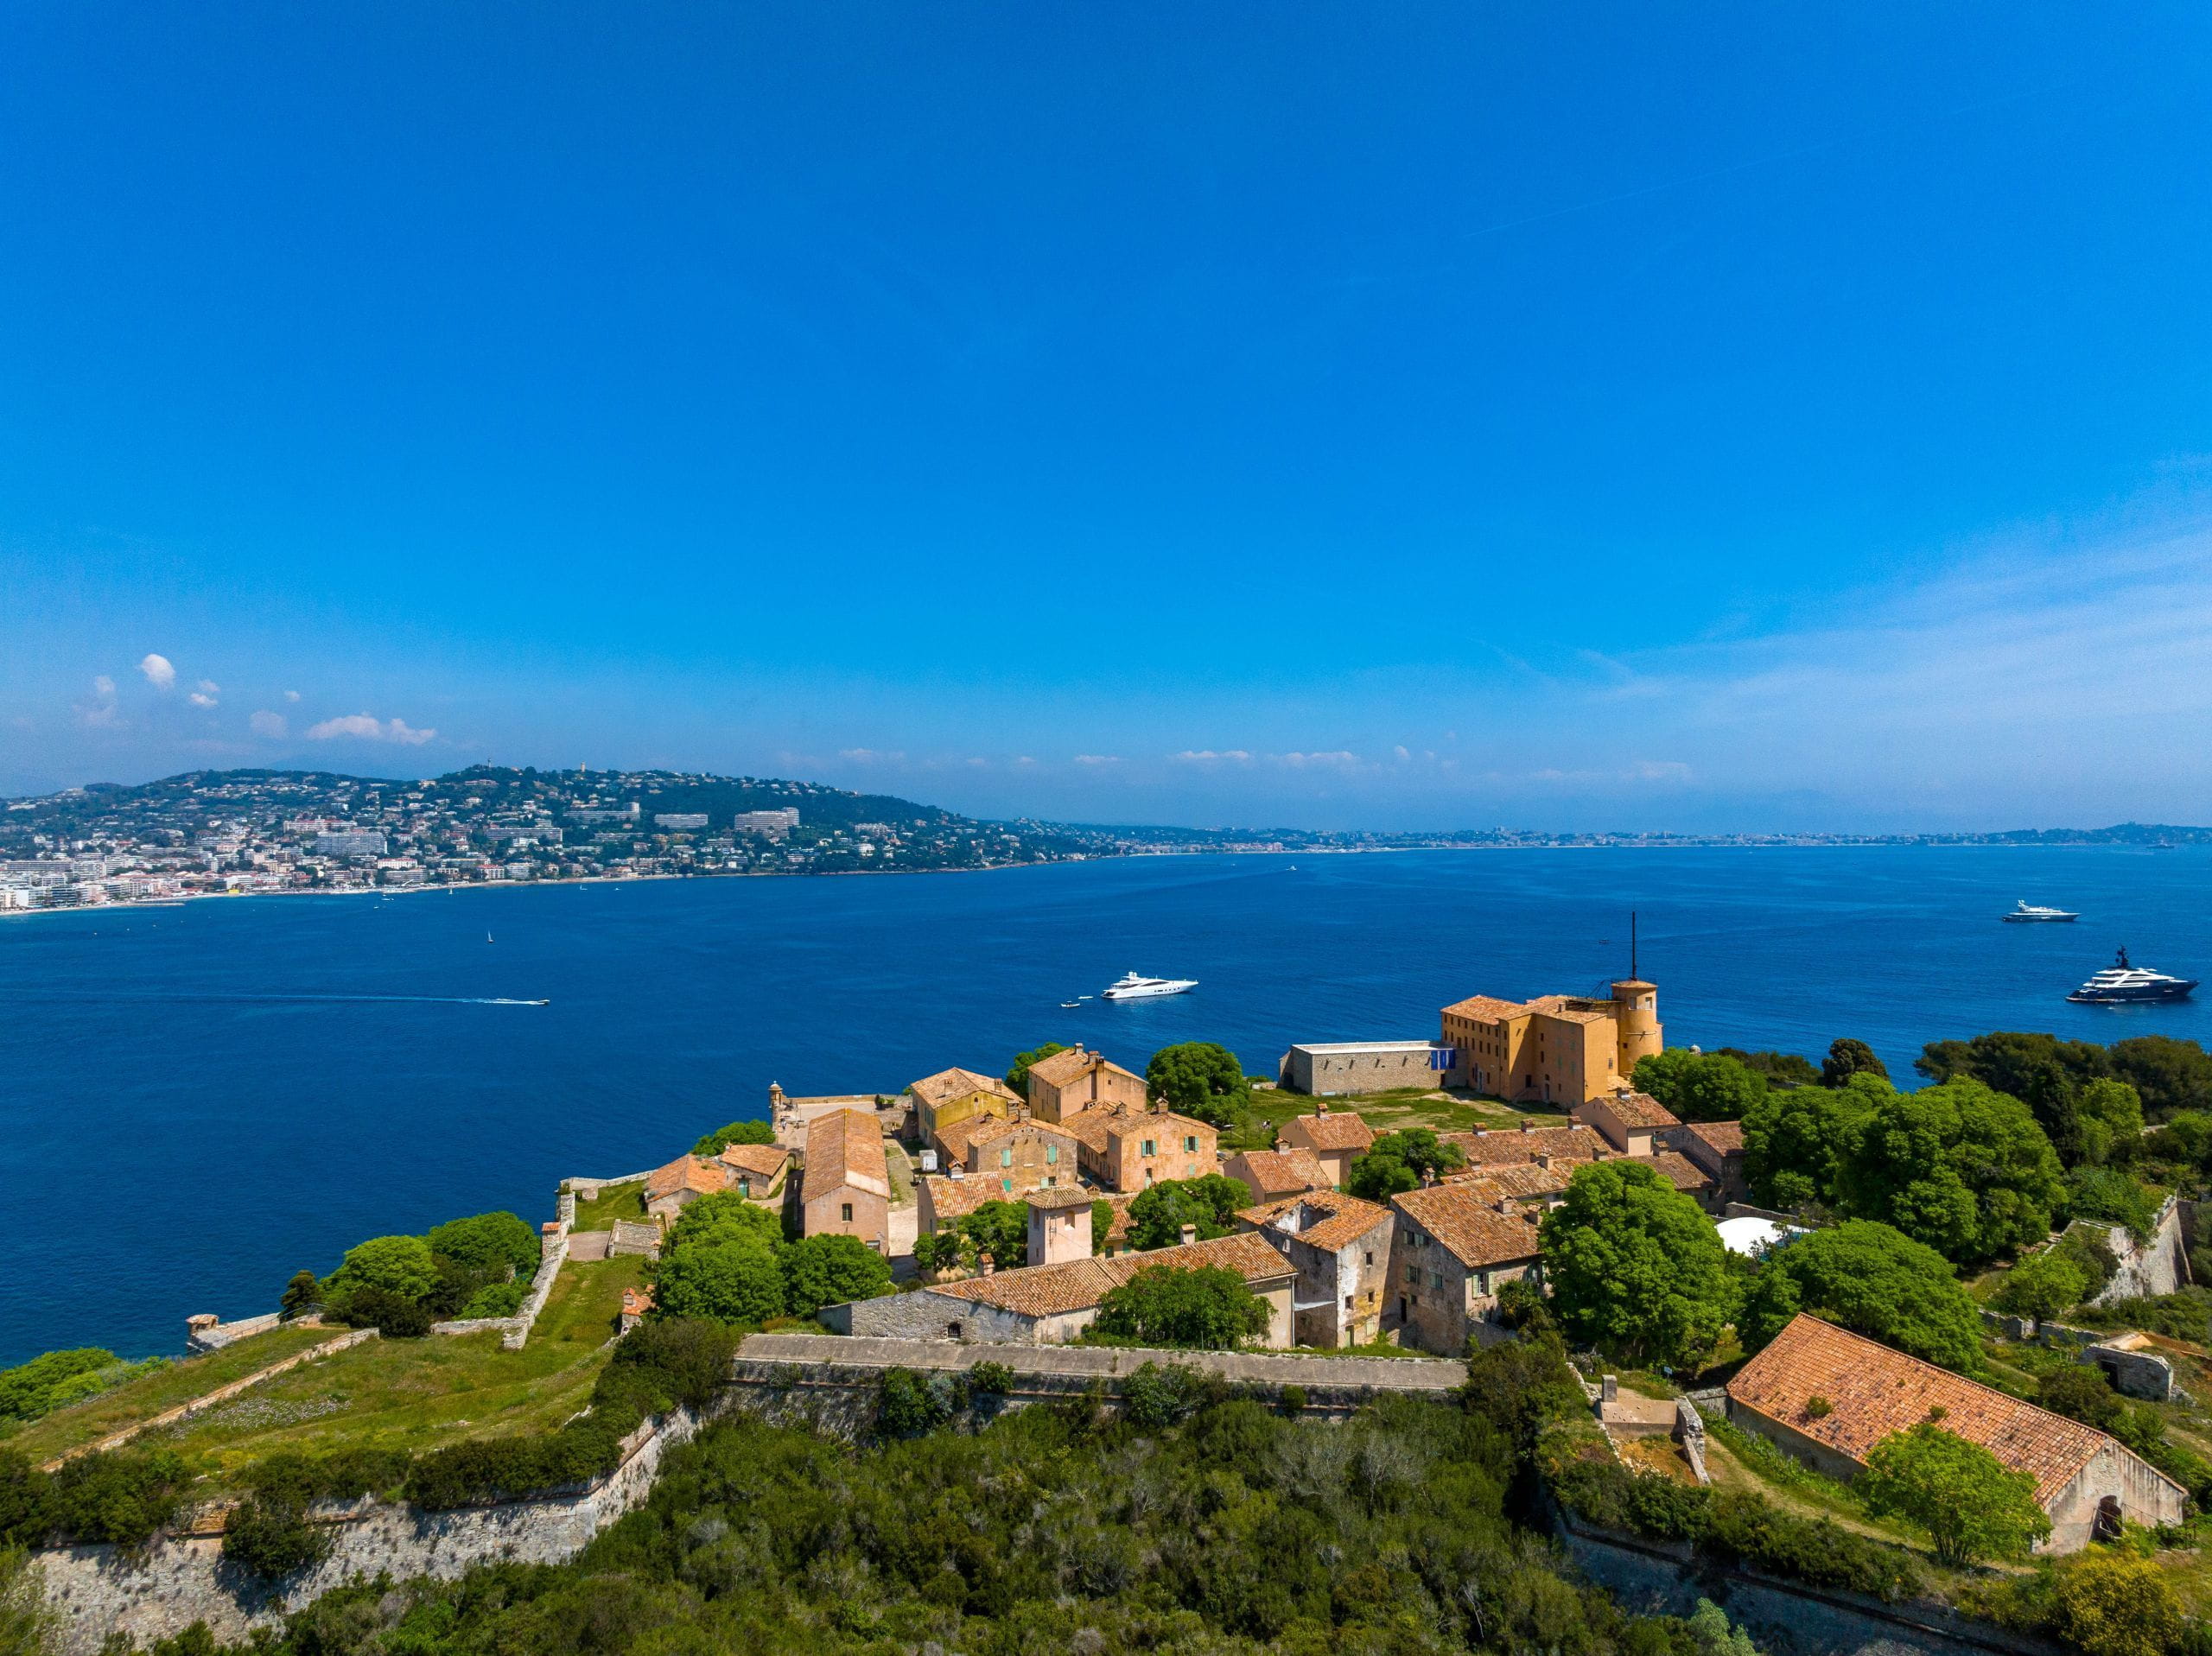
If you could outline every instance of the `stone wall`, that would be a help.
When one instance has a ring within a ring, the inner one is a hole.
[[[2190,1280],[2181,1203],[2171,1195],[2161,1207],[2147,1240],[2139,1244],[2124,1226],[2086,1220],[2075,1220],[2067,1230],[2081,1229],[2104,1237],[2120,1265],[2111,1282],[2088,1303],[2101,1304],[2136,1298],[2171,1295]]]
[[[1279,1071],[1279,1082],[1285,1089],[1317,1096],[1356,1095],[1414,1087],[1430,1088],[1464,1085],[1467,1078],[1463,1067],[1438,1070],[1431,1066],[1434,1044],[1399,1039],[1365,1043],[1326,1043],[1293,1046],[1284,1056]]]
[[[283,1320],[283,1312],[272,1312],[226,1323],[203,1314],[188,1318],[188,1349],[195,1355],[213,1352],[239,1340],[275,1329]]]
[[[48,1549],[35,1555],[48,1603],[60,1615],[62,1656],[95,1656],[110,1633],[123,1633],[141,1644],[176,1634],[196,1621],[205,1621],[219,1642],[242,1641],[257,1627],[276,1627],[285,1615],[355,1578],[456,1578],[475,1566],[499,1560],[557,1564],[574,1557],[598,1532],[645,1500],[666,1451],[694,1436],[702,1422],[680,1410],[641,1429],[626,1444],[623,1463],[596,1485],[570,1495],[437,1513],[372,1501],[315,1514],[333,1526],[334,1551],[327,1561],[273,1590],[221,1561],[219,1530],[158,1543],[136,1556],[110,1546]]]

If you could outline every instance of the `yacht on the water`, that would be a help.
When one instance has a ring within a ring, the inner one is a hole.
[[[2080,918],[2077,913],[2054,907],[2032,905],[2020,898],[2015,910],[2003,915],[2001,918],[2007,923],[2033,923],[2072,922]]]
[[[1160,997],[1185,993],[1198,986],[1196,980],[1170,980],[1144,976],[1130,972],[1102,992],[1104,999],[1114,1000]]]
[[[2198,985],[2197,980],[2184,980],[2130,965],[2125,947],[2118,949],[2116,964],[2098,973],[2066,998],[2070,1001],[2082,1003],[2130,1003],[2186,999]]]

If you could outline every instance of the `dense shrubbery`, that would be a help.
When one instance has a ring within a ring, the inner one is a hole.
[[[406,1451],[353,1449],[316,1458],[292,1453],[274,1454],[251,1466],[245,1475],[249,1494],[226,1518],[221,1553],[225,1559],[264,1578],[280,1577],[324,1559],[332,1549],[327,1529],[308,1520],[308,1508],[318,1501],[350,1501],[369,1494],[389,1495],[404,1488],[413,1462]]]
[[[281,1303],[287,1316],[320,1309],[328,1321],[355,1327],[374,1327],[389,1338],[422,1336],[440,1319],[510,1317],[519,1309],[541,1256],[538,1234],[512,1212],[498,1211],[445,1221],[423,1237],[396,1235],[370,1239],[348,1250],[337,1271],[320,1281],[309,1272],[296,1272],[284,1289]]]
[[[1092,1327],[1096,1336],[1149,1347],[1230,1349],[1268,1331],[1268,1310],[1237,1272],[1221,1266],[1178,1267],[1162,1265],[1141,1268],[1128,1281],[1104,1293]]]
[[[701,1157],[715,1157],[731,1145],[770,1145],[776,1142],[773,1128],[769,1122],[755,1120],[732,1122],[702,1137],[693,1145],[691,1154]]]
[[[1191,1179],[1160,1181],[1136,1196],[1129,1208],[1129,1246],[1147,1251],[1178,1245],[1184,1225],[1194,1226],[1201,1240],[1232,1234],[1237,1228],[1236,1213],[1252,1205],[1251,1191],[1242,1183],[1215,1172]]]
[[[76,1456],[49,1475],[38,1469],[22,1455],[0,1448],[0,1546],[36,1546],[55,1538],[86,1543],[143,1544],[174,1520],[181,1508],[188,1475],[183,1461],[173,1452],[125,1450]]]
[[[1348,1169],[1344,1187],[1348,1193],[1380,1202],[1387,1202],[1392,1195],[1413,1190],[1421,1184],[1424,1172],[1438,1176],[1465,1164],[1465,1155],[1457,1146],[1441,1142],[1434,1132],[1426,1128],[1410,1128],[1382,1134]]]
[[[1982,1367],[1980,1311],[1948,1262],[1935,1251],[1877,1221],[1852,1221],[1798,1238],[1767,1255],[1749,1287],[1736,1323],[1745,1351],[1761,1350],[1800,1311],[1810,1312],[1929,1361],[1969,1374]]]
[[[1101,1415],[1083,1400],[1018,1411],[970,1435],[926,1430],[943,1402],[928,1384],[887,1383],[902,1431],[860,1448],[744,1418],[717,1426],[670,1456],[651,1500],[567,1568],[493,1567],[455,1583],[362,1584],[329,1596],[291,1620],[277,1656],[627,1656],[721,1650],[850,1656],[885,1650],[1178,1652],[1228,1656],[1264,1648],[1303,1656],[1492,1651],[1532,1656],[1739,1656],[1742,1643],[1710,1615],[1700,1624],[1627,1616],[1606,1593],[1563,1578],[1548,1544],[1504,1518],[1505,1491],[1517,1464],[1512,1433],[1488,1405],[1521,1406],[1533,1374],[1487,1374],[1479,1407],[1389,1399],[1347,1424],[1292,1423],[1258,1403],[1162,1376],[1159,1424]],[[1553,1350],[1535,1389],[1559,1378]]]
[[[1249,1112],[1250,1086],[1237,1056],[1219,1044],[1193,1041],[1162,1047],[1150,1058],[1146,1073],[1148,1095],[1181,1114],[1222,1129],[1238,1126]]]
[[[1545,1216],[1540,1230],[1545,1279],[1553,1296],[1553,1310],[1573,1337],[1629,1359],[1684,1366],[1699,1362],[1715,1348],[1736,1310],[1737,1286],[1713,1223],[1692,1199],[1676,1191],[1646,1163],[1622,1158],[1587,1165],[1574,1172],[1561,1203]]]
[[[130,1362],[103,1348],[86,1348],[46,1353],[15,1367],[0,1370],[0,1424],[29,1421],[109,1389],[138,1375],[164,1366],[167,1360],[157,1358]]]

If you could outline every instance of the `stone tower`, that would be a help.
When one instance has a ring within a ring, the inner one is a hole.
[[[1656,1012],[1656,986],[1637,976],[1611,983],[1617,1028],[1617,1071],[1624,1082],[1632,1077],[1636,1063],[1644,1056],[1656,1056],[1662,1050],[1662,1028]]]
[[[1090,1257],[1092,1251],[1091,1209],[1093,1193],[1077,1187],[1032,1191],[1026,1198],[1028,1213],[1027,1264],[1033,1266]]]

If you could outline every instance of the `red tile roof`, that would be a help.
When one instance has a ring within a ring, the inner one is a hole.
[[[2103,1433],[1808,1316],[1801,1313],[1729,1383],[1732,1399],[1859,1463],[1885,1438],[1929,1419],[1931,1409],[1942,1409],[1940,1426],[1988,1450],[2012,1471],[2030,1473],[2037,1481],[2037,1499],[2045,1504],[2101,1450],[2121,1446]],[[1805,1405],[1816,1396],[1827,1401],[1830,1412],[1814,1418]]]
[[[717,1158],[730,1170],[760,1178],[772,1179],[781,1173],[790,1158],[790,1151],[779,1145],[734,1145],[725,1147]]]
[[[1001,1079],[954,1067],[910,1083],[907,1090],[920,1101],[934,1107],[946,1101],[976,1093],[983,1093],[1012,1103],[1020,1101]]]
[[[1714,1181],[1707,1172],[1679,1152],[1660,1151],[1650,1158],[1649,1164],[1680,1192],[1692,1193],[1712,1190]]]
[[[1279,1133],[1279,1142],[1291,1138],[1293,1128],[1297,1129],[1297,1139],[1312,1150],[1332,1152],[1365,1152],[1376,1138],[1373,1130],[1357,1113],[1324,1110],[1313,1114],[1293,1118]]]
[[[1683,1133],[1697,1138],[1719,1154],[1725,1155],[1742,1152],[1744,1143],[1742,1124],[1738,1121],[1699,1122],[1684,1124],[1681,1129]]]
[[[1470,1164],[1530,1163],[1541,1155],[1572,1160],[1590,1160],[1611,1152],[1611,1146],[1593,1129],[1580,1125],[1557,1127],[1446,1133],[1439,1135],[1441,1141],[1459,1147]]]
[[[1478,995],[1443,1007],[1442,1013],[1446,1016],[1457,1015],[1474,1020],[1494,1023],[1527,1014],[1531,1009],[1526,1005],[1486,995]]]
[[[698,1194],[718,1193],[728,1188],[729,1176],[728,1170],[716,1162],[687,1154],[649,1174],[645,1184],[648,1201],[685,1190]]]
[[[1243,1233],[1183,1247],[1123,1254],[1109,1259],[1093,1257],[1046,1266],[1014,1268],[934,1287],[931,1291],[1035,1317],[1065,1314],[1095,1306],[1106,1293],[1150,1266],[1181,1269],[1217,1266],[1236,1270],[1250,1285],[1294,1278],[1294,1268],[1254,1232]]]
[[[1538,1228],[1522,1217],[1501,1215],[1487,1205],[1467,1183],[1441,1184],[1392,1196],[1392,1204],[1407,1220],[1433,1237],[1467,1268],[1486,1268],[1533,1259],[1539,1254]]]
[[[1302,1191],[1328,1190],[1333,1183],[1329,1174],[1307,1150],[1294,1147],[1286,1151],[1251,1151],[1231,1157],[1222,1170],[1230,1177],[1238,1177],[1254,1188],[1255,1195],[1262,1202]]]
[[[1242,1211],[1239,1219],[1258,1229],[1292,1237],[1306,1245],[1331,1253],[1351,1244],[1391,1220],[1391,1210],[1377,1203],[1332,1191],[1317,1190]]]
[[[808,1125],[803,1198],[809,1202],[842,1187],[849,1186],[888,1197],[890,1187],[880,1130],[874,1113],[842,1109],[818,1116]]]
[[[1679,1118],[1649,1094],[1635,1091],[1626,1091],[1602,1096],[1592,1102],[1604,1107],[1626,1126],[1632,1128],[1659,1128],[1680,1125]]]

